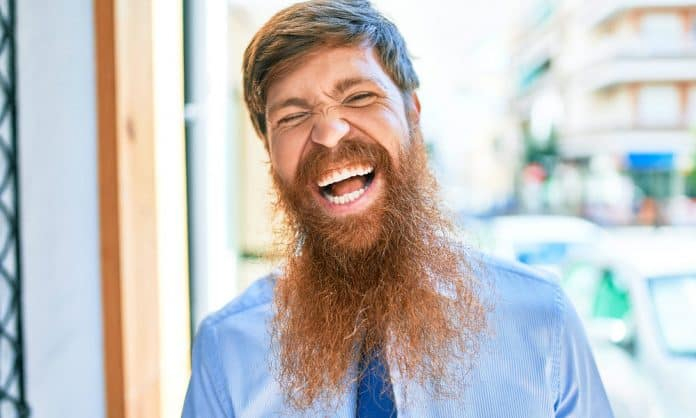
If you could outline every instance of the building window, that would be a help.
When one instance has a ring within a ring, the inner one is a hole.
[[[678,125],[680,121],[680,115],[679,92],[676,86],[670,85],[655,85],[653,86],[644,86],[640,89],[638,97],[637,120],[637,125],[647,127],[667,127],[672,128]]]
[[[679,15],[675,13],[650,13],[644,15],[641,20],[640,27],[640,38],[646,48],[653,52],[668,52],[672,50],[677,50],[681,45],[683,38],[683,27]]]

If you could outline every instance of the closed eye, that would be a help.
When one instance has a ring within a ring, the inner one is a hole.
[[[277,125],[290,125],[296,123],[298,123],[305,118],[308,114],[308,112],[296,112],[298,113],[293,113],[282,118],[277,121]]]
[[[360,92],[350,96],[343,101],[343,104],[348,106],[359,107],[368,105],[372,103],[376,97],[377,97],[375,93],[369,92]]]

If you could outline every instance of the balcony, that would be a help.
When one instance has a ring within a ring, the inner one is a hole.
[[[693,153],[696,149],[696,134],[685,127],[661,128],[618,127],[611,129],[595,130],[582,133],[564,135],[559,143],[562,155],[568,158],[575,158],[586,157],[600,153],[618,154],[639,153],[673,153],[679,155]]]
[[[666,82],[696,81],[696,54],[688,56],[676,56],[668,58],[650,56],[645,58],[619,58],[601,63],[582,71],[578,71],[575,80],[579,87],[592,91],[597,91],[622,84],[635,83]]]
[[[660,8],[676,8],[694,6],[695,4],[694,0],[592,0],[585,2],[584,6],[587,11],[583,20],[586,26],[591,29],[598,28],[611,22],[626,11],[633,9]]]
[[[660,39],[648,39],[645,37],[634,36],[621,38],[615,37],[607,38],[594,45],[589,49],[590,53],[586,62],[595,63],[609,61],[619,59],[636,59],[669,58],[675,59],[696,57],[696,38],[692,40],[672,39],[674,40],[664,41]]]

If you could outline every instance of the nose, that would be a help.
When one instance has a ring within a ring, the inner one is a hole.
[[[329,115],[323,115],[314,125],[311,134],[312,141],[328,148],[333,148],[347,135],[350,129],[348,122],[341,118]]]

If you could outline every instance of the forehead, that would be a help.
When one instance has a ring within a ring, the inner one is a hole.
[[[396,86],[384,70],[374,48],[369,46],[346,46],[344,47],[327,47],[318,49],[300,57],[292,67],[281,76],[270,83],[267,93],[266,106],[276,101],[284,99],[290,96],[301,96],[313,91],[321,91],[329,94],[342,80],[362,78],[373,81],[381,87],[390,90],[397,90]]]

